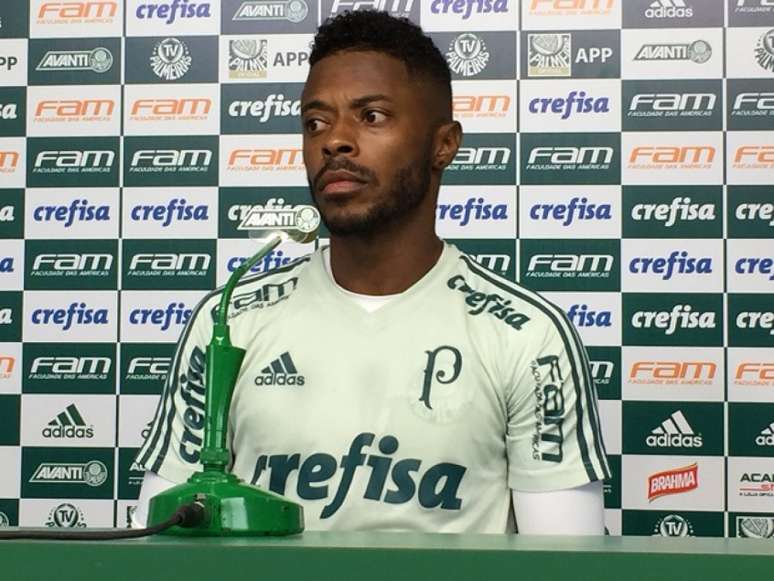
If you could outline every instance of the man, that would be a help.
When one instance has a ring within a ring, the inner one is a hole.
[[[231,407],[232,471],[245,480],[287,496],[303,505],[308,529],[372,529],[441,532],[505,532],[512,529],[512,499],[519,531],[531,533],[603,533],[601,480],[609,474],[600,433],[594,392],[583,347],[563,313],[538,295],[489,272],[434,234],[435,210],[442,170],[452,161],[461,143],[461,126],[452,119],[450,72],[441,54],[417,26],[384,13],[359,11],[340,15],[319,28],[310,58],[311,69],[302,97],[303,152],[312,196],[330,232],[330,247],[269,273],[253,276],[237,289],[231,311],[232,342],[248,350]],[[150,473],[142,490],[138,520],[142,521],[149,496],[196,471],[202,435],[203,354],[210,337],[217,290],[198,306],[182,336],[151,433],[137,460]]]

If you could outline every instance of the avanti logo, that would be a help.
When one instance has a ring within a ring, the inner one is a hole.
[[[603,220],[607,221],[612,219],[612,209],[610,204],[604,203],[598,204],[594,203],[590,203],[586,197],[572,197],[568,204],[562,203],[540,203],[532,205],[529,212],[530,218],[543,221],[552,220],[559,222],[561,225],[566,227],[572,225],[576,219],[580,221],[599,221]]]
[[[91,205],[88,199],[80,198],[74,198],[69,205],[40,205],[34,208],[32,212],[33,219],[37,222],[62,222],[65,228],[69,228],[76,222],[111,221],[110,207],[103,205]]]
[[[646,446],[653,448],[701,448],[703,445],[703,440],[701,435],[694,432],[681,410],[677,410],[668,418],[650,432],[652,433],[646,437]]]
[[[501,203],[498,204],[488,203],[482,197],[474,198],[472,197],[467,199],[464,204],[442,203],[437,204],[437,216],[439,220],[451,220],[456,222],[463,227],[469,224],[472,219],[477,221],[504,220],[508,220],[508,205]]]
[[[92,308],[83,302],[73,302],[66,308],[37,308],[32,311],[30,321],[35,325],[46,325],[55,326],[64,331],[71,329],[74,325],[81,326],[104,325],[110,324],[108,310],[104,308]]]
[[[128,319],[130,324],[135,325],[150,325],[159,327],[161,331],[166,331],[173,325],[180,326],[185,325],[188,321],[192,313],[192,309],[188,308],[184,302],[171,302],[164,308],[135,308],[130,311]]]
[[[190,221],[197,222],[209,220],[209,209],[207,205],[203,204],[191,204],[184,198],[175,198],[170,199],[166,204],[138,204],[132,207],[129,213],[131,220],[138,222],[145,222],[150,221],[159,222],[162,228],[166,228],[170,226],[175,222],[186,222]]]
[[[250,0],[242,2],[231,19],[236,22],[243,21],[269,21],[286,20],[292,23],[299,23],[303,21],[309,13],[309,9],[306,0]]]
[[[467,467],[445,461],[422,470],[423,460],[418,458],[407,458],[396,461],[392,456],[399,448],[399,438],[388,434],[379,439],[378,449],[381,455],[374,453],[363,453],[363,449],[374,444],[377,436],[373,433],[363,432],[354,437],[347,452],[339,459],[327,453],[315,453],[302,460],[300,454],[259,455],[256,461],[252,483],[257,485],[263,476],[272,492],[285,495],[287,483],[292,472],[298,471],[296,495],[305,500],[331,498],[330,502],[321,509],[320,519],[330,518],[341,508],[349,494],[352,483],[361,480],[354,477],[358,467],[370,466],[370,476],[363,492],[363,498],[393,504],[404,504],[415,498],[423,509],[460,510],[464,500],[457,495]],[[339,466],[342,472],[334,495],[327,483],[336,473]],[[314,488],[310,486],[311,481],[318,483]],[[325,474],[327,478],[319,478],[319,474]],[[387,485],[389,475],[391,486]]]
[[[69,405],[43,428],[42,435],[46,438],[69,439],[89,439],[94,437],[94,426],[86,423],[76,405],[74,403]]]
[[[571,323],[578,327],[612,327],[612,312],[607,310],[590,310],[587,304],[572,304],[567,311],[567,316]]]
[[[610,112],[609,97],[595,97],[587,96],[586,92],[582,90],[578,91],[573,90],[569,92],[566,97],[536,97],[529,101],[528,109],[531,113],[542,114],[548,113],[557,115],[564,120],[575,114],[606,113]]]
[[[689,43],[671,43],[645,44],[641,46],[634,58],[635,61],[655,61],[659,62],[668,61],[688,61],[698,64],[703,64],[710,60],[712,53],[712,47],[706,40],[697,40]]]
[[[45,462],[40,464],[35,471],[29,481],[31,483],[85,484],[91,487],[99,487],[108,480],[108,470],[105,464],[97,459],[83,463],[67,463]]]
[[[691,257],[687,250],[675,251],[670,252],[669,257],[633,257],[629,264],[629,271],[634,274],[658,274],[662,280],[671,280],[674,274],[684,275],[693,274],[709,274],[713,273],[712,257]]]
[[[210,2],[197,2],[194,0],[173,0],[170,2],[140,3],[137,7],[135,13],[136,17],[141,20],[147,20],[154,19],[159,20],[167,24],[171,24],[175,22],[177,18],[186,19],[211,18],[211,9]]]
[[[45,73],[60,72],[88,71],[100,74],[106,73],[112,68],[114,59],[110,50],[104,47],[98,47],[93,49],[81,50],[73,50],[51,51],[46,52],[35,68],[36,71]]]

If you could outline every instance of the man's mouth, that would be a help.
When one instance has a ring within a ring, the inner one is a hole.
[[[318,189],[321,194],[339,194],[352,193],[361,189],[366,185],[366,181],[352,173],[344,171],[325,172],[321,177]]]

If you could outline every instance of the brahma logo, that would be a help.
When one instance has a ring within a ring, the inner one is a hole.
[[[186,19],[211,18],[211,8],[209,2],[197,2],[193,0],[172,0],[171,2],[161,3],[140,3],[137,7],[135,13],[136,17],[141,20],[148,20],[155,19],[166,24],[171,24],[175,22],[177,18]]]
[[[34,208],[32,212],[33,219],[37,222],[61,222],[64,227],[69,229],[75,222],[111,221],[110,211],[110,207],[105,205],[91,205],[87,199],[76,198],[68,205],[41,205]]]
[[[743,361],[736,366],[734,377],[734,384],[742,386],[774,387],[774,363],[764,362]]]
[[[40,326],[55,326],[63,331],[67,331],[76,326],[80,327],[83,326],[106,325],[110,325],[108,308],[92,308],[83,302],[73,302],[66,308],[37,308],[32,311],[30,319],[33,325]]]
[[[708,145],[688,146],[637,146],[633,148],[628,160],[628,168],[634,170],[652,170],[656,171],[663,170],[704,170],[712,168],[716,153],[716,148]]]
[[[232,18],[234,22],[247,21],[280,21],[285,20],[295,24],[302,22],[310,12],[306,0],[249,0],[241,3]]]
[[[671,311],[636,311],[631,318],[631,326],[636,329],[655,329],[662,330],[665,335],[670,336],[675,334],[678,330],[693,329],[717,329],[716,316],[715,311],[694,311],[690,304],[675,304]]]
[[[607,310],[592,310],[585,304],[572,304],[567,312],[567,318],[577,327],[612,327],[612,312]]]
[[[45,2],[41,4],[36,16],[36,24],[61,24],[70,25],[107,24],[113,22],[118,12],[118,3],[113,0],[88,0],[86,1],[63,1]]]
[[[762,170],[770,170],[774,169],[774,145],[743,145],[738,147],[735,152],[732,164],[735,169],[746,170]]]
[[[179,326],[185,325],[188,321],[192,313],[192,309],[188,308],[185,303],[179,302],[171,302],[164,308],[136,308],[131,310],[128,317],[129,323],[133,325],[150,325],[155,327],[159,327],[161,331],[167,331],[172,325]]]
[[[693,257],[685,250],[671,252],[668,257],[634,257],[629,264],[629,272],[636,274],[658,274],[662,280],[671,280],[674,274],[684,275],[693,274],[709,274],[713,273],[712,257]]]
[[[717,373],[717,364],[709,361],[634,361],[631,366],[629,374],[629,383],[648,385],[711,385]]]
[[[129,214],[132,221],[141,222],[153,221],[158,223],[163,228],[169,228],[174,222],[205,221],[209,221],[209,209],[207,205],[203,204],[189,204],[185,198],[175,198],[170,199],[166,204],[139,204],[132,207]]]
[[[543,16],[575,17],[588,16],[596,16],[607,15],[611,13],[615,4],[615,0],[529,0],[529,5],[528,10],[530,15]]]
[[[574,114],[605,113],[610,112],[609,101],[609,97],[589,97],[584,90],[576,91],[569,91],[567,97],[556,97],[534,98],[529,102],[528,109],[531,113],[544,114],[548,113],[558,115],[562,120],[567,119]]]
[[[199,121],[207,119],[212,108],[213,102],[211,98],[161,98],[157,99],[151,98],[140,98],[131,104],[129,115],[130,120],[138,122],[181,121]]]
[[[288,148],[233,149],[228,155],[227,170],[240,172],[265,171],[271,172],[284,171],[298,171],[304,169],[302,149],[297,147],[286,147]]]
[[[698,464],[695,463],[688,466],[656,473],[648,477],[648,501],[652,502],[657,499],[664,496],[689,492],[698,488]]]
[[[40,100],[36,106],[33,120],[37,123],[106,122],[111,120],[116,107],[116,101],[112,99],[72,99],[68,100]]]

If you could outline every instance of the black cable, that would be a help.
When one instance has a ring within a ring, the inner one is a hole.
[[[82,531],[25,529],[11,530],[0,529],[0,539],[57,540],[109,540],[135,538],[156,534],[173,526],[178,525],[185,528],[195,527],[202,523],[206,513],[205,507],[201,502],[197,501],[192,503],[180,506],[170,518],[163,522],[154,526],[141,529],[127,529],[104,531]]]

